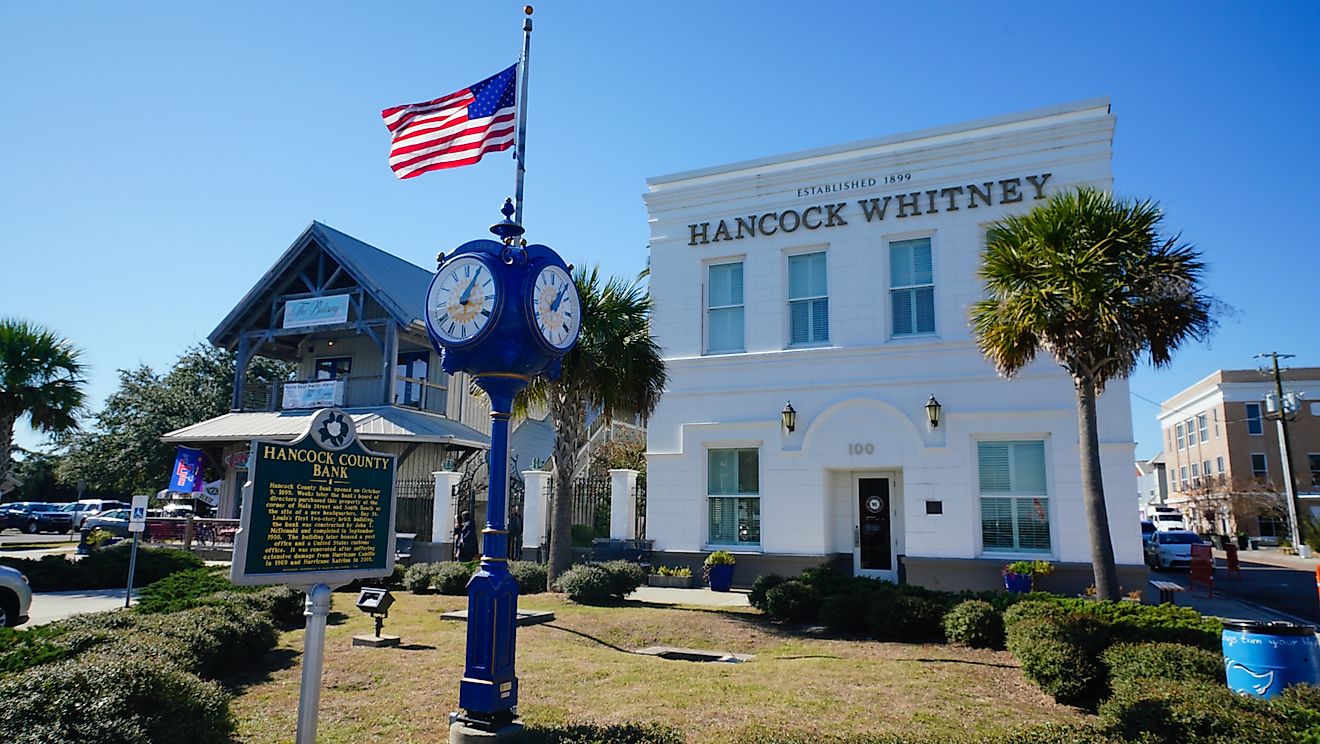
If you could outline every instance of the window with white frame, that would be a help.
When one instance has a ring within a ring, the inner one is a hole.
[[[826,252],[788,256],[789,314],[789,345],[823,344],[829,341],[829,305],[826,272]]]
[[[1177,449],[1181,450],[1185,448],[1185,437],[1183,424],[1179,423],[1175,425],[1177,445]]]
[[[1263,435],[1263,424],[1261,412],[1261,405],[1258,403],[1247,403],[1245,406],[1248,431],[1249,435]]]
[[[1184,423],[1184,427],[1186,431],[1187,446],[1192,446],[1196,444],[1197,440],[1196,430],[1192,419],[1187,419]]]
[[[1051,549],[1049,514],[1044,441],[983,441],[978,443],[978,468],[983,551],[990,552],[1048,553]]]
[[[1200,471],[1198,463],[1192,463],[1190,467],[1191,471],[1191,481],[1193,486],[1200,486]]]
[[[897,241],[890,244],[891,316],[892,336],[906,336],[935,333],[935,323],[933,262],[930,237],[911,240]]]
[[[1216,456],[1216,465],[1217,473],[1221,475],[1225,473],[1224,456]]]
[[[1209,434],[1208,417],[1203,413],[1196,416],[1200,441],[1204,443],[1208,442]]]
[[[1316,487],[1320,487],[1320,454],[1308,453],[1309,468],[1311,477],[1312,485]]]
[[[1189,486],[1188,477],[1188,468],[1182,465],[1179,469],[1180,481],[1182,490],[1187,490]]]
[[[1217,439],[1220,435],[1219,428],[1219,424],[1218,413],[1217,409],[1212,409],[1212,414],[1214,421],[1214,433]]]
[[[707,312],[708,342],[706,350],[710,353],[744,351],[744,297],[743,262],[715,264],[708,267]]]
[[[1209,460],[1204,460],[1202,463],[1202,473],[1207,483],[1211,483],[1212,474],[1210,462]]]
[[[723,546],[755,546],[760,544],[759,452],[756,448],[708,449],[708,479],[707,484],[709,525],[708,544]]]
[[[1267,461],[1265,453],[1251,453],[1252,476],[1259,479],[1263,479],[1268,476]]]

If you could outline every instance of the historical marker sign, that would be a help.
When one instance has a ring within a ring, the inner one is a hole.
[[[241,526],[236,541],[230,580],[240,584],[338,585],[357,579],[386,575],[393,571],[395,546],[394,517],[394,489],[395,455],[372,452],[359,443],[351,417],[336,409],[317,410],[307,431],[294,442],[253,440],[248,483],[245,489]]]

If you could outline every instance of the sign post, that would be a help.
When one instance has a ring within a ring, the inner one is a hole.
[[[145,495],[134,495],[132,499],[130,517],[128,528],[133,534],[133,538],[125,597],[125,608],[129,608],[134,580],[136,559],[140,536],[145,528],[146,518],[149,496]]]
[[[369,451],[358,440],[351,416],[330,407],[316,411],[304,433],[294,441],[254,440],[251,447],[249,481],[245,486],[240,529],[236,537],[230,580],[240,585],[285,584],[301,588],[307,593],[302,677],[296,744],[315,744],[326,622],[332,588],[359,579],[388,575],[394,570],[395,455]]]

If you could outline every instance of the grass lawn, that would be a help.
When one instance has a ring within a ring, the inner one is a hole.
[[[722,742],[749,726],[808,732],[994,733],[1048,721],[1076,722],[1082,715],[1058,704],[1028,682],[1007,653],[932,644],[902,644],[821,639],[785,633],[758,613],[637,605],[603,608],[574,605],[553,594],[520,598],[520,607],[556,612],[553,624],[519,629],[517,650],[521,717],[529,726],[580,723],[656,722],[683,729],[690,742]],[[318,742],[434,742],[447,740],[447,714],[456,707],[464,654],[465,624],[441,620],[438,613],[465,607],[467,598],[398,593],[385,632],[402,636],[403,649],[352,648],[351,635],[372,632],[372,622],[352,607],[353,595],[337,593],[327,637]],[[255,743],[294,741],[303,632],[285,633],[265,669],[236,683],[238,695],[232,704],[241,741]],[[676,662],[628,652],[651,644],[755,654],[755,660],[740,664]]]

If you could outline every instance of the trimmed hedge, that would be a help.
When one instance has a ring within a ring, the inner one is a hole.
[[[756,726],[744,730],[730,740],[734,744],[1120,744],[1091,727],[1082,725],[1043,724],[1015,732],[997,735],[973,734],[945,734],[928,736],[909,733],[869,734],[823,734],[819,732],[784,731]]]
[[[1021,663],[1024,674],[1039,687],[1060,702],[1091,708],[1103,700],[1108,691],[1108,673],[1099,656],[1109,643],[1110,638],[1103,624],[1094,618],[1080,613],[1030,617],[1007,625],[1006,647]]]
[[[976,648],[1002,648],[1005,641],[1004,621],[1000,613],[989,603],[983,600],[974,599],[961,602],[946,613],[943,619],[943,626],[946,637],[950,642]]]
[[[458,596],[467,594],[467,583],[480,567],[479,561],[461,563],[451,562],[420,563],[409,566],[402,576],[400,585],[417,595],[434,591],[442,594]],[[520,596],[545,592],[547,588],[547,567],[532,561],[509,561],[508,571],[518,583]]]
[[[612,582],[608,573],[598,565],[585,564],[572,567],[558,578],[554,585],[554,589],[565,594],[572,601],[584,604],[602,604],[610,602],[613,598],[610,593]]]
[[[42,665],[0,681],[0,740],[14,744],[35,744],[49,742],[97,742],[101,744],[154,744],[160,742],[188,742],[192,744],[225,744],[235,728],[228,709],[228,696],[217,684],[204,681],[173,666],[157,664],[141,656],[112,652],[84,655],[79,658]]]
[[[413,593],[418,594],[430,592],[434,576],[433,563],[417,563],[407,567],[402,580],[403,587]]]
[[[547,566],[533,561],[511,561],[508,565],[510,572],[518,583],[520,595],[525,595],[543,593],[547,591]]]
[[[539,727],[526,729],[509,737],[508,741],[514,744],[683,744],[685,738],[681,731],[666,726],[651,724],[617,724],[604,726],[596,725],[568,725],[543,728]]]
[[[467,585],[476,569],[471,563],[448,562],[432,564],[433,568],[432,588],[443,595],[459,596],[467,594]]]
[[[127,582],[131,543],[122,542],[113,546],[95,551],[77,561],[71,561],[63,555],[47,555],[38,560],[0,556],[0,564],[12,567],[22,572],[28,579],[32,590],[37,592],[122,587]],[[134,586],[144,587],[177,572],[204,567],[203,561],[193,553],[169,548],[147,548],[139,547],[134,576]]]
[[[1220,685],[1225,684],[1225,672],[1222,654],[1213,653],[1200,648],[1172,643],[1122,643],[1113,646],[1104,651],[1101,658],[1109,671],[1111,684],[1115,686],[1141,679],[1159,679],[1184,682],[1201,682]]]
[[[133,611],[148,614],[177,611],[196,606],[198,598],[224,591],[252,591],[256,588],[239,589],[223,573],[221,568],[204,567],[177,572],[144,587],[140,592]]]
[[[780,574],[764,574],[756,578],[751,585],[748,599],[751,606],[764,612],[768,612],[767,597],[769,590],[789,580]]]
[[[1226,687],[1193,682],[1143,679],[1121,686],[1099,709],[1099,724],[1104,732],[1128,740],[1152,744],[1237,744],[1248,741],[1254,744],[1291,744],[1298,741],[1298,733],[1289,724],[1284,707],[1232,693]]]
[[[774,618],[796,622],[815,622],[821,600],[819,591],[810,585],[801,581],[788,580],[770,589],[766,595],[767,612]]]

